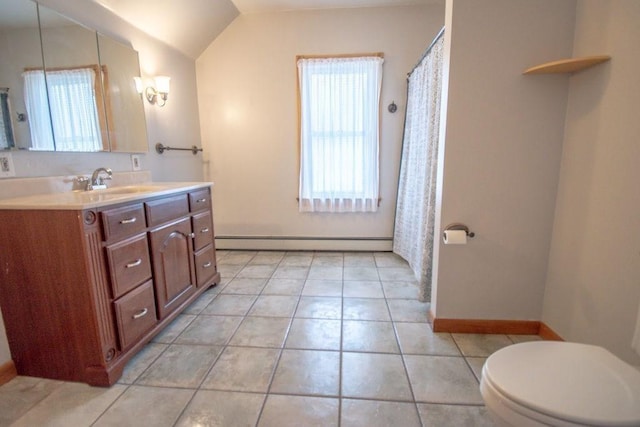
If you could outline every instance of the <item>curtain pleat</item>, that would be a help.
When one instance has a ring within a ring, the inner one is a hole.
[[[419,283],[419,300],[429,302],[431,293],[432,263],[434,236],[435,200],[440,121],[440,108],[444,38],[441,37],[413,71],[408,80],[408,95],[398,193],[394,234],[393,252],[407,260]]]
[[[49,114],[49,106],[43,71],[28,71],[23,73],[25,106],[28,113],[28,121],[31,138],[31,149],[36,150],[51,151],[55,149],[51,124],[51,120]]]

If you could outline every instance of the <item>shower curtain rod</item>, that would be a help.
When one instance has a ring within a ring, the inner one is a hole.
[[[411,71],[407,73],[407,80],[415,70],[421,63],[426,56],[428,55],[432,48],[438,41],[443,35],[445,31],[445,27],[442,27],[442,28],[433,40],[429,46],[424,52],[423,54],[411,70]]]

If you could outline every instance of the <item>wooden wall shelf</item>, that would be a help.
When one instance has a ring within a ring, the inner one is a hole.
[[[598,56],[594,56],[575,58],[566,59],[554,61],[542,64],[529,68],[522,73],[526,75],[533,74],[562,73],[574,73],[604,62],[608,61],[612,58],[607,55],[600,55]]]

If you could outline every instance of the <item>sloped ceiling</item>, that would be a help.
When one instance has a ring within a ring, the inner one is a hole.
[[[205,49],[239,14],[238,8],[229,0],[96,0],[101,4],[133,25],[153,37],[175,48],[191,58],[197,58]]]
[[[373,7],[390,6],[413,5],[419,4],[440,3],[444,4],[444,0],[441,1],[437,0],[232,0],[235,5],[242,14],[279,11],[298,10],[326,9],[343,8]]]
[[[138,28],[155,38],[164,42],[192,58],[197,58],[218,35],[240,14],[295,10],[392,6],[423,4],[444,4],[444,0],[232,0],[95,0]]]

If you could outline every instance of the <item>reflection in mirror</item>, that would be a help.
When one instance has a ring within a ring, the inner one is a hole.
[[[15,146],[15,140],[13,130],[12,117],[9,98],[9,88],[0,87],[0,149],[4,150],[9,149]]]
[[[111,107],[105,109],[108,114],[113,114],[109,122],[109,138],[111,151],[131,152],[146,152],[148,148],[143,102],[135,87],[134,77],[139,77],[140,73],[139,61],[137,52],[130,47],[98,33],[98,47],[100,63],[104,73],[105,103]]]
[[[95,32],[82,26],[51,10],[38,5],[44,62],[44,69],[25,69],[24,75],[26,105],[29,116],[33,150],[80,151],[84,152],[99,151],[108,151],[108,103],[103,99],[102,78],[97,52]],[[48,128],[53,129],[53,139],[49,138]],[[48,112],[44,107],[48,98]]]
[[[1,95],[2,123],[4,137],[0,137],[0,148],[30,149],[31,145],[31,137],[26,110],[22,75],[24,70],[30,68],[42,68],[42,54],[36,6],[34,2],[23,0],[0,0],[0,74],[0,87],[8,89],[2,92],[7,95]],[[12,129],[13,143],[6,135],[10,135],[9,129]]]

